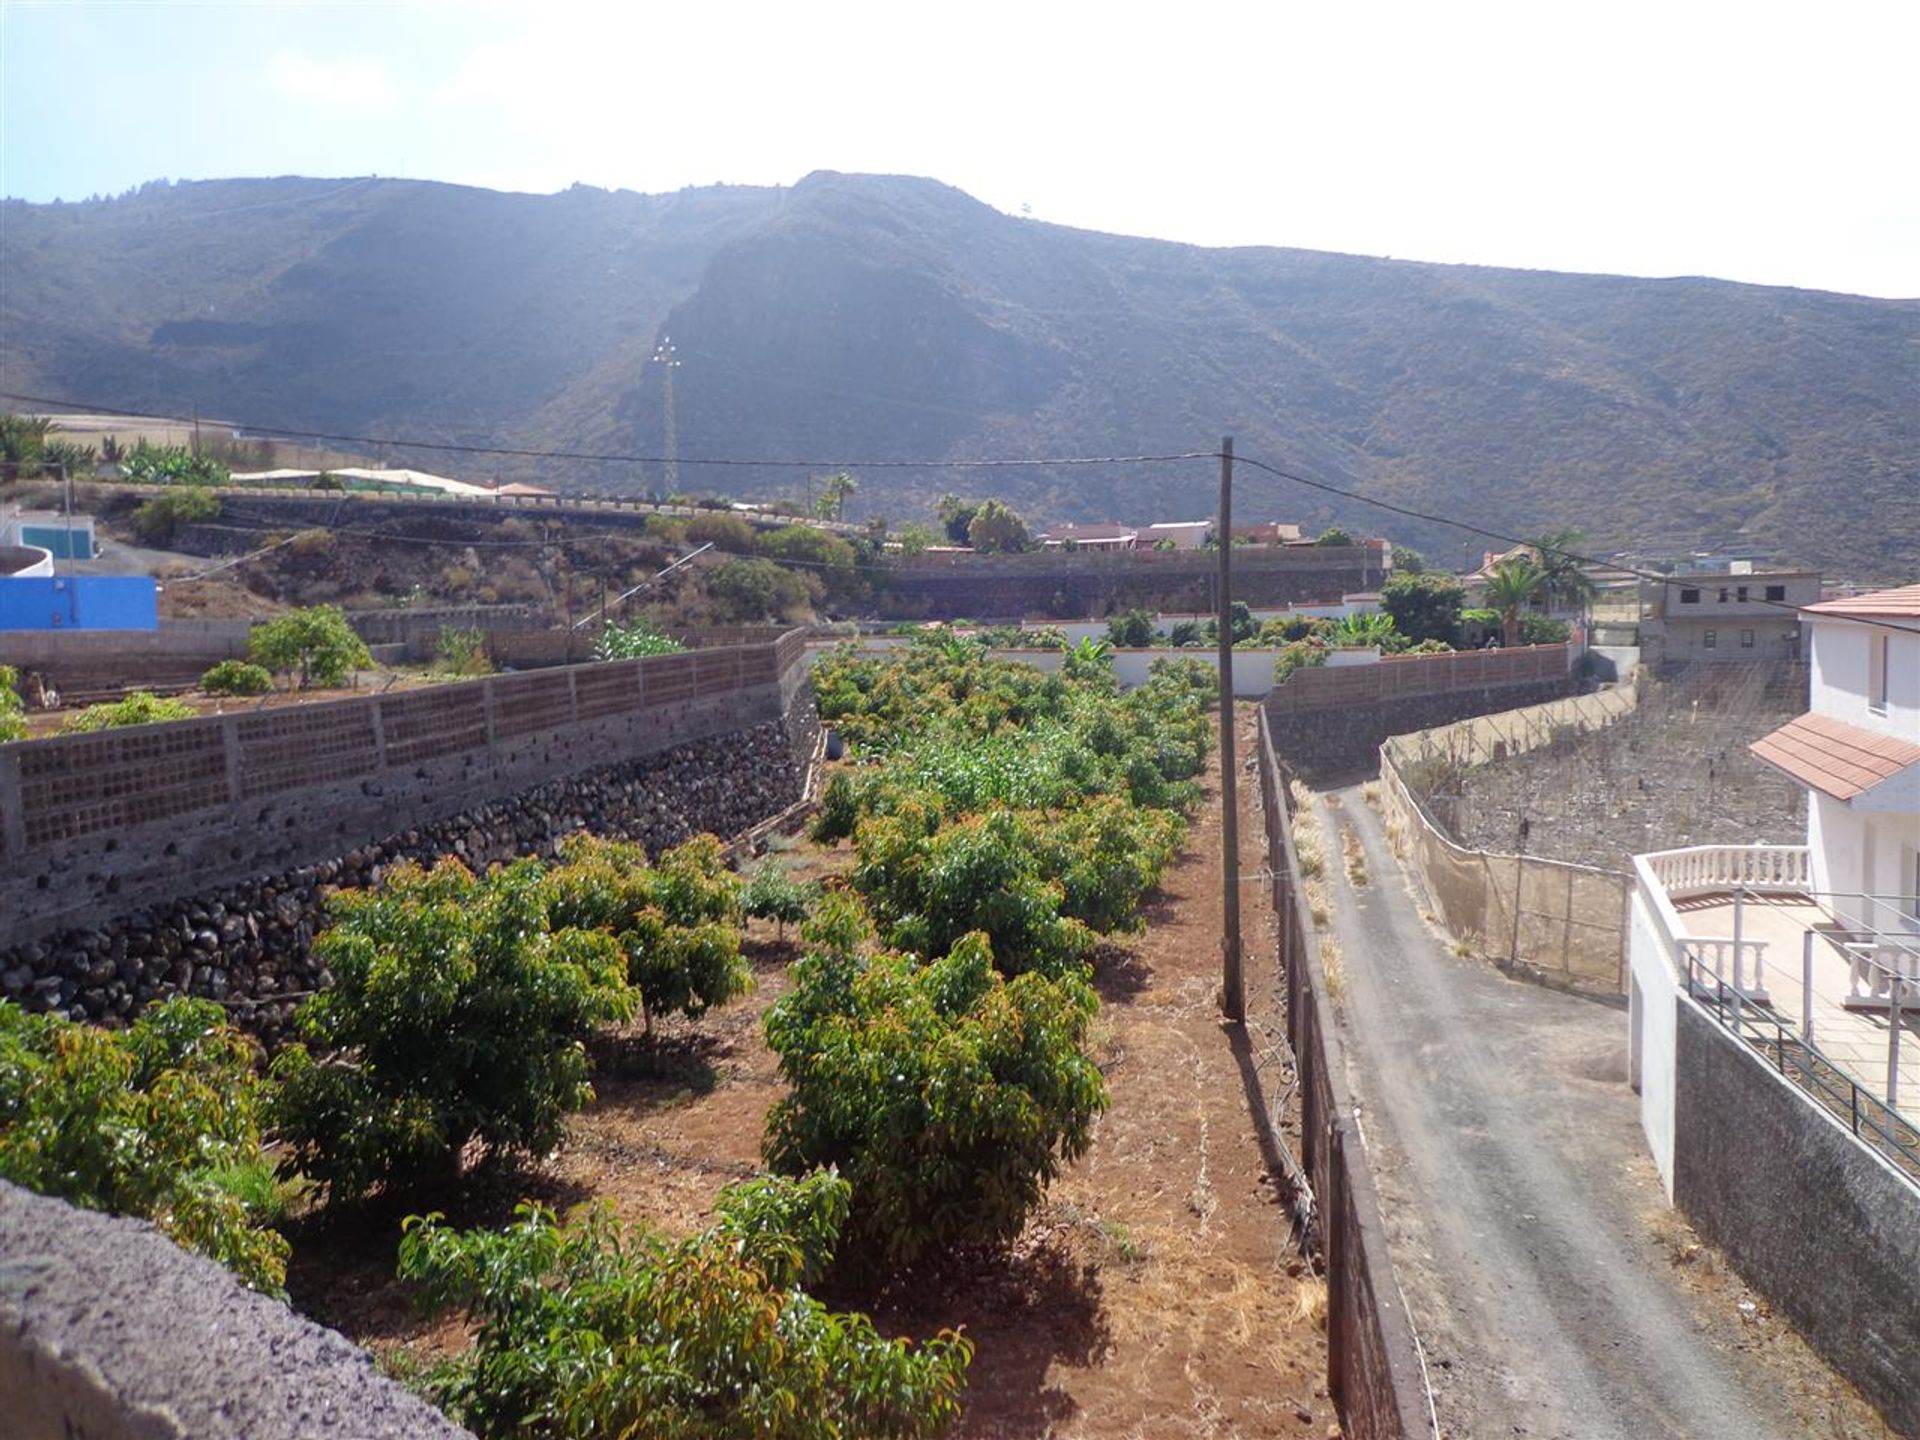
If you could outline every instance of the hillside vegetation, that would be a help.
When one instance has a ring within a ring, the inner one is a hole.
[[[343,432],[654,456],[662,450],[662,374],[646,361],[662,332],[674,338],[680,454],[818,459],[1120,453],[1206,448],[1233,432],[1242,451],[1335,483],[1513,533],[1580,524],[1596,547],[1688,548],[1752,539],[1829,570],[1894,579],[1920,546],[1920,304],[1680,278],[1657,281],[1423,264],[1281,249],[1213,250],[1074,230],[1001,214],[931,180],[818,173],[787,189],[717,187],[652,197],[577,187],[553,197],[505,194],[420,182],[281,179],[152,186],[118,199],[45,206],[6,201],[0,386],[87,402]],[[1214,467],[1201,460],[1180,467],[1005,471],[995,486],[1036,519],[1207,514]],[[1470,538],[1248,475],[1240,513],[1381,529],[1451,559]],[[622,463],[541,464],[391,447],[389,462],[614,492],[666,488],[660,466]],[[950,472],[864,473],[852,517],[915,518],[955,481]],[[795,470],[705,472],[687,466],[680,482],[769,497],[804,484]]]

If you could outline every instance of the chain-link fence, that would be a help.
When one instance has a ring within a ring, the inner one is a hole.
[[[1634,709],[1638,693],[1628,686],[1462,721],[1452,725],[1390,739],[1381,749],[1381,799],[1391,845],[1418,875],[1441,923],[1457,942],[1477,953],[1584,992],[1616,996],[1626,991],[1625,930],[1630,877],[1624,872],[1516,853],[1502,854],[1461,846],[1433,818],[1417,796],[1418,785],[1440,771],[1454,773],[1550,744],[1557,738],[1606,726]]]

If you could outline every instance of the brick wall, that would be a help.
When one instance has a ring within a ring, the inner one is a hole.
[[[804,636],[797,631],[773,641],[482,679],[419,690],[0,746],[0,946],[99,921],[141,905],[340,853],[365,841],[501,799],[552,779],[779,718],[804,680]]]
[[[1567,676],[1573,661],[1568,644],[1383,657],[1377,665],[1319,666],[1296,671],[1269,697],[1268,713],[1276,718],[1291,713],[1349,707],[1426,696],[1559,681]]]

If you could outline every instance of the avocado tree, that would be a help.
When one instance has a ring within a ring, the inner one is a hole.
[[[299,609],[256,626],[249,635],[249,654],[254,662],[273,672],[294,677],[300,688],[340,686],[355,669],[372,666],[370,652],[336,605],[319,605]]]

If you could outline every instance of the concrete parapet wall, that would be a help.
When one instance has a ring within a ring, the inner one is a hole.
[[[1291,714],[1469,692],[1558,683],[1569,677],[1574,657],[1571,646],[1560,644],[1501,649],[1383,656],[1377,665],[1319,666],[1297,670],[1275,690],[1267,708],[1275,720]]]
[[[1048,551],[1014,555],[925,555],[903,564],[876,597],[877,613],[888,619],[954,619],[1006,620],[1035,616],[1082,618],[1134,608],[1175,612],[1211,612],[1216,605],[1217,555],[1204,551],[1107,553]],[[1233,596],[1253,606],[1319,602],[1339,604],[1346,594],[1376,589],[1386,578],[1381,552],[1364,547],[1243,547],[1233,553]]]
[[[306,1440],[323,1434],[377,1440],[470,1440],[468,1433],[376,1370],[372,1357],[335,1333],[296,1316],[286,1305],[246,1290],[217,1262],[181,1250],[146,1222],[87,1212],[0,1181],[0,1429],[12,1440]]]
[[[1722,1248],[1740,1276],[1788,1316],[1800,1334],[1880,1409],[1896,1433],[1920,1435],[1920,1189],[1846,1131],[1831,1115],[1685,996],[1669,994],[1648,1002],[1678,1005],[1673,1085],[1673,1198],[1706,1240]]]
[[[490,678],[404,692],[0,746],[0,944],[13,944],[67,928],[91,926],[144,905],[323,860],[411,826],[431,823],[571,774],[778,719],[803,681],[803,637],[797,632],[778,641]]]

